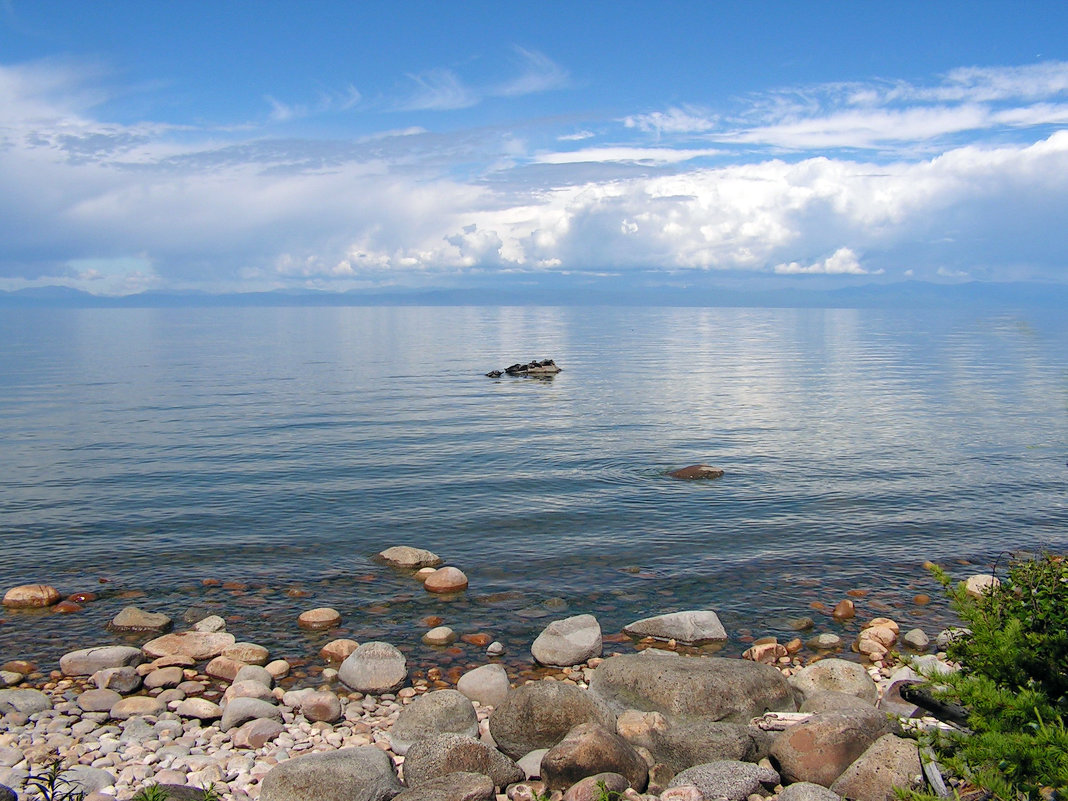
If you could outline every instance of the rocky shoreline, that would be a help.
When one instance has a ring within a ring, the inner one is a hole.
[[[581,613],[550,622],[531,644],[532,671],[505,670],[500,643],[478,640],[486,656],[464,670],[410,670],[402,653],[388,643],[333,639],[320,650],[320,663],[295,682],[293,665],[253,643],[238,643],[221,617],[209,616],[177,634],[166,616],[130,607],[111,620],[113,632],[144,632],[141,646],[107,644],[68,652],[53,671],[22,660],[0,665],[0,733],[0,784],[18,792],[28,773],[60,758],[67,778],[95,801],[131,798],[149,784],[166,785],[172,798],[199,798],[192,788],[212,787],[222,799],[350,799],[534,799],[540,792],[573,801],[598,798],[597,782],[627,798],[755,800],[759,798],[891,800],[893,786],[919,786],[924,780],[918,750],[903,728],[940,725],[900,698],[900,684],[919,677],[896,654],[911,653],[924,673],[952,670],[942,653],[928,654],[928,635],[918,629],[903,633],[889,617],[868,619],[852,644],[825,632],[783,642],[770,638],[754,640],[741,659],[711,655],[728,638],[713,610],[692,610],[633,621],[614,655],[604,656],[604,638],[595,616]],[[463,592],[467,578],[425,550],[400,548],[383,552],[381,558],[432,583],[428,591]],[[4,604],[56,604],[59,595],[44,584],[9,589]],[[334,609],[307,609],[300,625],[328,630],[336,621]],[[452,630],[438,624],[423,636],[445,646],[456,637]],[[834,615],[854,615],[851,602],[843,600]]]

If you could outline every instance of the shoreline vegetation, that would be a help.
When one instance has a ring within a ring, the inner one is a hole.
[[[209,615],[179,633],[168,616],[129,606],[108,624],[116,635],[140,634],[141,645],[92,644],[64,654],[57,669],[16,658],[0,668],[0,784],[18,788],[57,760],[70,787],[95,801],[132,798],[157,784],[177,799],[206,786],[221,799],[301,799],[305,780],[321,783],[326,801],[335,781],[341,797],[425,799],[479,798],[538,799],[660,798],[665,801],[725,797],[743,801],[776,794],[789,800],[800,793],[891,801],[894,789],[934,791],[934,768],[923,769],[915,733],[952,728],[901,697],[901,688],[923,676],[953,672],[951,632],[904,631],[889,617],[864,618],[854,640],[817,632],[812,618],[797,618],[791,639],[752,638],[741,659],[714,656],[728,638],[714,611],[692,610],[635,620],[619,635],[603,634],[593,614],[574,614],[548,622],[518,669],[490,634],[464,635],[464,642],[485,655],[460,667],[413,669],[390,643],[332,639],[320,649],[316,664],[272,658],[265,647],[235,639],[220,616]],[[400,545],[378,557],[443,596],[467,591],[467,576],[428,551]],[[5,607],[76,603],[46,584],[9,588]],[[341,621],[335,609],[313,608],[300,615],[298,626],[327,633]],[[426,619],[423,641],[446,650],[458,639],[443,619]],[[998,583],[993,574],[971,576],[955,600],[983,597]],[[849,596],[827,613],[838,621],[858,614]],[[957,790],[974,786],[958,778]]]

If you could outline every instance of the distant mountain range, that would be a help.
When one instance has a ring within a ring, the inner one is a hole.
[[[1057,307],[1068,309],[1068,285],[1027,283],[996,283],[974,282],[954,284],[903,282],[831,289],[783,288],[766,289],[649,287],[614,290],[606,285],[593,287],[475,288],[422,290],[333,292],[302,290],[216,294],[197,292],[150,292],[121,296],[101,296],[66,287],[56,286],[0,292],[0,307],[105,308],[363,306],[576,306],[581,305],[727,307],[856,308]]]

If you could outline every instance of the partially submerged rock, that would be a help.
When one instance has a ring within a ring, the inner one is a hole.
[[[709,610],[692,610],[660,615],[639,620],[626,625],[622,629],[628,636],[639,637],[650,637],[662,641],[675,640],[678,644],[697,646],[713,643],[724,642],[729,638],[716,613]]]
[[[511,376],[520,376],[543,377],[552,376],[562,371],[551,358],[539,361],[533,360],[525,364],[517,363],[505,368],[504,373]],[[501,376],[502,372],[498,370],[493,370],[485,374],[489,377],[496,378]]]
[[[695,464],[671,471],[667,472],[668,477],[684,480],[701,480],[716,479],[724,476],[724,470],[705,464]]]

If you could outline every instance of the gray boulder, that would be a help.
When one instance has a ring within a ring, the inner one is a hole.
[[[631,623],[623,627],[623,631],[629,636],[641,638],[648,637],[663,641],[674,640],[680,644],[698,646],[711,643],[724,642],[729,638],[716,613],[710,610],[691,610],[649,617]]]
[[[549,790],[564,790],[584,778],[599,773],[616,773],[624,776],[631,787],[640,792],[644,790],[648,781],[648,766],[644,758],[625,740],[617,734],[595,723],[587,723],[575,727],[558,743],[545,754],[541,762],[541,776]]]
[[[747,660],[712,657],[684,657],[657,654],[650,649],[640,654],[613,657],[605,660],[594,670],[589,689],[617,710],[658,711],[669,717],[686,716],[746,723],[752,718],[767,711],[796,711],[793,695],[785,678],[773,667]]]
[[[581,664],[594,657],[600,656],[602,652],[602,638],[599,623],[593,615],[583,614],[550,623],[532,643],[531,652],[535,660],[541,664],[559,667],[566,667]]]
[[[100,689],[109,689],[124,695],[135,692],[141,687],[143,679],[134,666],[106,668],[96,671],[91,676],[91,681]]]
[[[395,801],[494,801],[496,796],[493,781],[488,777],[477,773],[465,772],[455,772],[431,779],[417,787],[407,789],[395,797]]]
[[[803,702],[814,693],[828,691],[840,692],[856,696],[874,706],[878,698],[878,687],[862,665],[842,659],[831,658],[821,660],[800,670],[788,679],[790,684],[800,696],[799,700]]]
[[[282,720],[281,712],[278,707],[266,701],[257,698],[240,697],[229,700],[225,708],[219,726],[222,731],[227,731],[240,726],[247,721],[260,718],[275,720]]]
[[[238,670],[233,679],[233,683],[244,681],[255,681],[271,689],[274,685],[274,676],[263,667],[254,665],[245,665]]]
[[[35,689],[5,689],[0,691],[0,714],[4,714],[9,711],[17,711],[28,716],[41,712],[52,709],[52,702],[48,695]]]
[[[895,727],[883,712],[873,709],[869,711],[834,712],[820,713],[783,731],[773,741],[770,754],[787,782],[811,782],[828,787],[878,738],[893,731]]]
[[[663,765],[667,775],[674,775],[686,769],[702,763],[721,760],[755,762],[765,755],[762,740],[758,742],[754,735],[759,732],[744,724],[709,720],[701,718],[679,718],[670,720],[658,712],[643,713],[628,711],[619,717],[617,724],[618,732],[633,745],[645,748],[657,763]]]
[[[380,559],[393,566],[408,569],[417,569],[427,567],[436,567],[442,564],[442,558],[430,551],[425,549],[407,546],[394,546],[384,550],[378,555]]]
[[[63,772],[62,776],[68,783],[68,789],[79,789],[87,795],[115,785],[116,779],[109,771],[84,765],[74,765]]]
[[[359,692],[377,694],[391,691],[400,687],[407,677],[406,661],[402,653],[392,645],[384,642],[368,642],[359,646],[343,661],[338,670],[338,678],[351,689]]]
[[[778,795],[780,801],[842,801],[841,796],[827,788],[820,785],[808,782],[799,782],[786,786]]]
[[[149,633],[162,634],[170,631],[173,626],[173,622],[171,618],[162,613],[149,612],[133,606],[123,608],[108,624],[106,628],[117,633]]]
[[[263,801],[307,801],[312,798],[318,801],[389,801],[404,789],[393,770],[392,762],[385,752],[372,745],[300,756],[281,762],[270,770],[263,779],[259,798]]]
[[[85,712],[108,712],[122,699],[121,695],[113,690],[105,689],[92,689],[81,693],[76,700],[78,707]]]
[[[875,708],[868,701],[851,694],[837,691],[818,691],[808,695],[805,701],[799,707],[799,712],[814,713],[840,711],[851,711],[855,710],[866,711]]]
[[[448,733],[461,734],[477,739],[479,732],[477,715],[471,701],[459,691],[446,689],[433,692],[417,697],[412,703],[402,709],[389,735],[393,751],[404,756],[414,742]]]
[[[562,801],[599,801],[605,797],[602,787],[607,791],[609,799],[620,797],[630,786],[626,778],[619,774],[611,772],[605,772],[585,777],[571,786],[564,794]]]
[[[856,801],[896,801],[895,787],[905,790],[918,789],[923,780],[919,751],[915,742],[888,734],[877,740],[837,778],[831,786],[833,792]]]
[[[507,673],[502,665],[496,664],[487,664],[474,669],[461,676],[456,685],[457,689],[468,698],[481,704],[495,707],[500,705],[506,698],[511,688]]]
[[[707,799],[725,798],[731,801],[744,801],[753,793],[763,794],[764,786],[772,787],[780,782],[779,774],[773,770],[751,763],[725,760],[705,763],[690,768],[676,775],[669,784],[669,788],[687,785],[693,785],[699,788],[703,797]]]
[[[139,665],[144,661],[144,657],[140,649],[128,646],[122,646],[112,645],[87,648],[69,652],[60,658],[60,671],[67,676],[90,676],[103,669]]]
[[[489,777],[496,787],[504,787],[513,782],[520,781],[524,778],[524,773],[512,760],[482,741],[464,735],[454,734],[446,734],[414,743],[406,754],[403,767],[405,782],[410,787],[418,787],[436,778],[458,772],[478,773]]]
[[[534,681],[512,690],[502,704],[495,708],[489,719],[490,732],[499,749],[514,760],[538,748],[550,748],[563,739],[572,728],[583,723],[597,723],[610,730],[615,730],[615,716],[609,707],[600,697],[574,686],[551,681]]]

